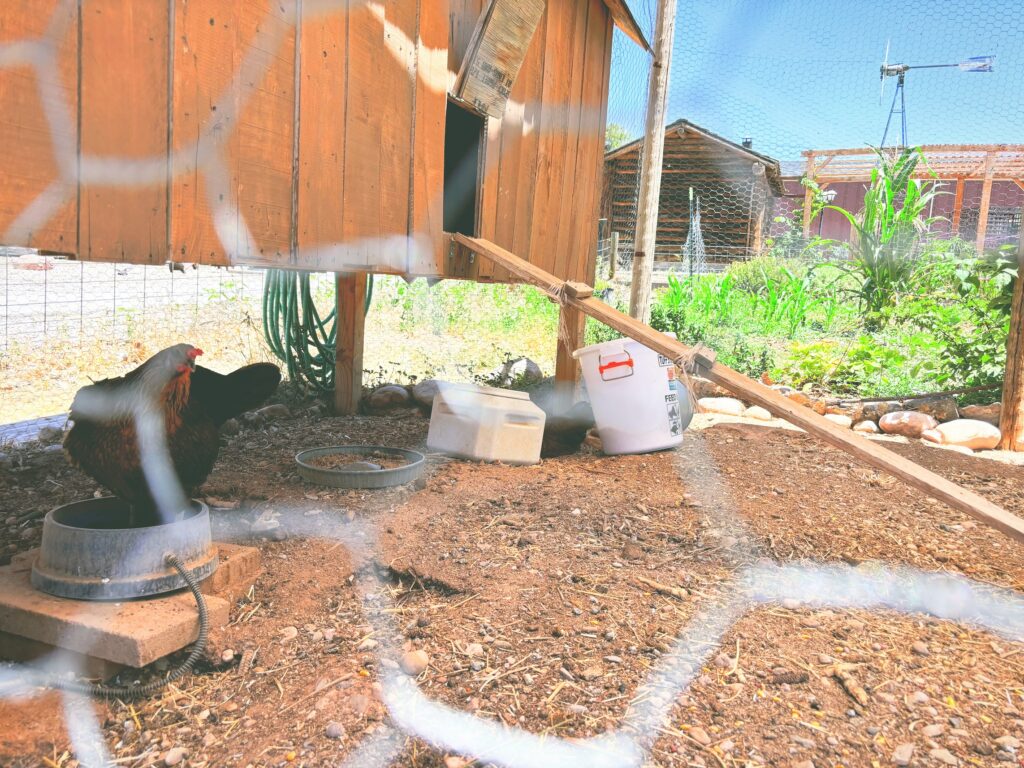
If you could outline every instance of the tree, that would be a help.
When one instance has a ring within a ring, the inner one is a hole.
[[[617,123],[612,123],[606,126],[605,149],[606,152],[616,149],[629,141],[630,135],[626,129]]]

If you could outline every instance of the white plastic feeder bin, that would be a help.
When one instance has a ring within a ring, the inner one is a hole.
[[[539,462],[545,422],[545,413],[529,399],[528,393],[466,384],[445,384],[434,398],[427,440],[427,449],[459,457],[485,461],[498,461],[510,464],[534,464]]]
[[[675,368],[673,362],[635,341],[628,339],[618,339],[575,350],[574,355],[580,362],[604,452],[608,454],[628,454],[649,452],[676,447],[682,443],[684,430],[692,414],[688,394],[684,387],[675,388]]]

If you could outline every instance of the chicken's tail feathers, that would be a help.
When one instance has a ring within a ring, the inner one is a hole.
[[[192,387],[192,397],[201,401],[218,425],[260,405],[275,392],[281,380],[280,368],[271,363],[255,363],[238,369],[227,375],[218,374],[198,366],[193,374]]]

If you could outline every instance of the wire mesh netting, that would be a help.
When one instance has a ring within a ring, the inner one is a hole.
[[[30,344],[67,343],[77,345],[99,337],[113,344],[130,341],[142,326],[158,324],[168,331],[181,333],[191,329],[203,310],[218,304],[233,304],[257,309],[263,289],[264,270],[240,267],[220,268],[178,265],[174,267],[72,261],[62,257],[42,255],[30,250],[0,247],[0,347],[8,348],[13,341]]]
[[[925,717],[967,729],[943,742],[963,756],[1016,753],[1019,708],[1024,702],[1013,658],[1024,635],[1019,558],[996,533],[967,525],[834,454],[809,454],[804,436],[749,427],[689,440],[679,451],[616,459],[586,455],[528,468],[436,460],[425,483],[377,494],[308,486],[294,474],[294,451],[314,443],[425,443],[426,421],[414,413],[326,419],[320,405],[301,401],[302,413],[243,418],[203,493],[215,511],[217,538],[258,548],[264,571],[259,583],[220,612],[231,621],[210,659],[156,700],[89,705],[72,693],[41,699],[35,670],[0,668],[1,725],[20,706],[33,741],[11,760],[60,766],[247,765],[641,766],[774,765],[802,760],[853,765],[889,761],[897,737],[947,765],[958,758],[919,729]],[[869,386],[891,386],[878,372],[905,372],[943,357],[932,349],[913,365],[893,351],[879,361],[865,354],[859,306],[842,307],[840,292],[812,295],[815,276],[792,261],[848,258],[846,218],[822,204],[864,205],[865,178],[851,179],[855,155],[829,156],[822,148],[859,146],[880,132],[888,107],[871,108],[883,38],[900,38],[906,54],[951,53],[938,40],[966,47],[1019,37],[1021,21],[1010,2],[960,7],[922,34],[932,3],[704,3],[688,0],[679,9],[656,256],[691,278],[664,303],[682,340],[707,342],[729,364],[757,376],[772,370],[773,344],[805,344],[780,365],[788,381],[826,371],[839,388],[870,374]],[[35,253],[7,252],[3,258],[4,346],[24,355],[102,344],[116,350],[122,372],[141,362],[130,354],[137,326],[175,333],[202,325],[214,338],[229,339],[264,287],[260,271],[80,264]],[[628,275],[643,147],[633,143],[643,123],[650,58],[615,31],[599,258]],[[1001,152],[957,150],[951,212],[935,233],[991,249],[1020,235],[1019,172]],[[17,467],[19,510],[4,519],[8,561],[39,541],[39,519],[51,505],[97,489],[83,474],[29,462]],[[934,120],[919,142],[1011,142],[1021,104],[1012,48],[999,89],[961,100],[989,121]],[[346,30],[348,14],[367,5],[384,20],[396,4],[305,0],[270,4],[254,49],[235,75],[239,102],[263,84],[253,72],[276,56],[291,22],[273,18],[274,8],[321,10]],[[158,437],[140,441],[139,465],[178,486],[163,419],[110,388],[98,412],[132,417]],[[406,309],[394,331],[404,357],[433,352],[449,328],[439,323],[430,339],[411,330],[440,318],[423,308],[432,298],[395,281],[389,298]],[[60,641],[80,653],[47,655],[41,666],[55,676],[85,676],[84,655],[97,652],[96,633],[73,623]],[[52,50],[16,42],[0,46],[0,65],[26,60],[54,86]],[[414,42],[392,22],[368,50],[409,64]],[[869,617],[885,622],[883,635],[893,647],[926,635],[938,652],[859,646]],[[540,294],[535,304],[499,319],[504,339],[529,334],[528,316],[558,311]],[[128,188],[140,167],[130,159],[89,155],[97,168]],[[793,257],[773,272],[737,269],[759,253]],[[479,294],[466,291],[453,314],[464,323],[479,320]],[[1001,468],[979,478],[1012,501],[1020,496]],[[649,37],[653,26],[653,0],[632,3]],[[910,137],[916,142],[922,93],[908,100]],[[237,236],[238,211],[217,209],[225,232]],[[921,215],[942,216],[947,197],[928,197]],[[159,662],[124,679],[163,681]],[[520,117],[533,127],[539,104],[519,104]],[[809,198],[799,178],[809,165],[816,183]],[[413,73],[433,88],[450,73]],[[753,342],[755,325],[777,335],[771,343]],[[142,536],[174,545],[156,525]],[[957,666],[969,669],[972,681],[950,681]],[[208,182],[223,168],[206,156]],[[408,405],[408,389],[395,386],[390,393]],[[535,334],[552,347],[554,328]],[[389,239],[358,248],[393,248]],[[165,174],[162,156],[148,171]]]
[[[1009,116],[1024,110],[1024,62],[1014,41],[1024,30],[1015,2],[957,4],[941,10],[915,0],[896,3],[869,2],[844,6],[803,2],[761,7],[746,2],[702,3],[684,0],[679,3],[666,114],[665,153],[655,256],[663,269],[691,270],[681,250],[691,227],[690,191],[699,203],[708,259],[700,268],[717,272],[733,261],[780,249],[818,259],[843,255],[833,244],[850,241],[850,223],[838,211],[821,209],[824,202],[858,213],[875,159],[870,146],[923,145],[930,170],[919,175],[943,185],[928,210],[934,238],[957,238],[981,251],[1018,242],[1021,233],[1023,153],[1022,134]],[[645,92],[638,88],[616,90],[612,80],[611,104],[630,103],[632,111],[609,109],[611,131],[625,145],[606,162],[604,216],[607,233],[620,232],[621,258],[628,262],[635,227],[640,149],[628,143],[642,136]],[[812,201],[813,216],[804,217],[805,189],[800,180],[809,173],[827,196]],[[638,17],[650,19],[655,3],[639,2]],[[858,156],[830,155],[832,149],[862,150]],[[834,241],[810,250],[805,245],[821,240]]]

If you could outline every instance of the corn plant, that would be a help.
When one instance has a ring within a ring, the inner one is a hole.
[[[912,177],[919,165],[927,166],[920,148],[904,148],[897,157],[891,158],[875,149],[880,164],[873,170],[864,198],[863,209],[855,214],[839,206],[831,205],[826,207],[843,215],[851,224],[851,241],[845,245],[851,260],[848,271],[857,277],[860,284],[858,292],[868,327],[877,327],[880,310],[892,305],[896,297],[909,289],[916,269],[915,257],[934,220],[924,215],[935,196],[941,193],[936,182],[922,182]]]

